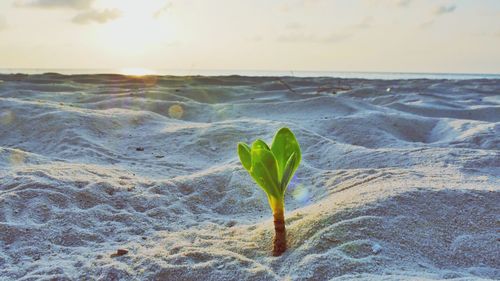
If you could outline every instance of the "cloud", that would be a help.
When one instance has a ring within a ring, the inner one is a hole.
[[[94,0],[34,0],[26,1],[20,0],[16,2],[15,1],[15,5],[21,7],[28,7],[45,8],[49,9],[60,8],[66,8],[78,10],[83,10],[91,8],[92,4],[93,4]]]
[[[341,33],[331,33],[331,34],[321,40],[322,42],[327,43],[337,43],[345,40],[351,37],[352,35],[353,34]]]
[[[283,33],[276,37],[277,42],[292,43],[338,43],[346,40],[352,37],[357,33],[362,31],[363,29],[367,29],[372,27],[373,19],[371,16],[366,16],[359,22],[355,24],[348,26],[339,29],[334,32],[326,33],[317,33],[313,31],[308,31],[303,24],[296,22],[291,22],[284,26]]]
[[[334,32],[327,35],[319,36],[311,33],[297,32],[291,32],[277,37],[277,41],[287,43],[337,43],[345,40],[351,37],[353,34],[343,33],[336,33]]]
[[[432,19],[421,23],[419,26],[421,29],[425,29],[433,25],[435,21],[436,20]]]
[[[303,25],[297,22],[290,22],[292,23],[288,23],[285,27],[285,29],[291,30],[295,30],[303,28]]]
[[[250,38],[252,40],[250,41],[259,42],[263,40],[263,37],[260,35],[256,35]]]
[[[16,6],[21,7],[29,7],[47,9],[71,9],[79,12],[72,18],[72,22],[77,24],[100,23],[105,23],[112,20],[119,18],[121,16],[121,12],[116,9],[112,9],[98,10],[91,8],[95,0],[18,0],[15,3]]]
[[[434,9],[434,15],[438,16],[454,12],[456,10],[456,6],[454,5],[447,5],[449,6],[441,5],[443,6],[439,6]]]
[[[311,34],[307,34],[305,33],[293,32],[295,33],[291,33],[283,34],[277,37],[277,40],[280,42],[307,42],[316,41],[316,37]]]
[[[370,16],[366,16],[368,17],[362,18],[364,19],[360,22],[352,26],[353,28],[358,29],[367,29],[371,27],[372,26],[373,18]]]
[[[113,9],[107,9],[100,11],[92,9],[90,9],[77,14],[72,20],[73,22],[78,24],[101,23],[101,24],[118,18],[121,16],[121,12],[119,10]]]
[[[373,8],[374,7],[384,6],[387,7],[394,7],[394,6],[402,8],[407,7],[411,4],[412,0],[389,0],[385,1],[381,0],[364,0],[363,3],[368,6]]]
[[[158,18],[162,15],[166,13],[172,8],[173,4],[171,2],[167,2],[164,6],[157,10],[153,15],[154,18]]]
[[[7,29],[8,26],[6,20],[4,19],[6,18],[0,15],[0,31],[2,31],[6,29]]]
[[[438,22],[438,17],[442,16],[446,14],[452,13],[457,9],[456,5],[451,5],[445,6],[447,5],[436,6],[435,8],[431,17],[431,18],[426,21],[422,22],[419,26],[421,29],[425,29],[430,27],[436,23],[437,20]]]
[[[399,7],[407,7],[411,4],[411,0],[395,0],[395,4]]]
[[[280,11],[286,13],[290,12],[293,10],[301,10],[305,8],[317,6],[320,3],[324,1],[322,0],[299,0],[297,1],[283,1],[286,3],[284,3],[279,7]]]

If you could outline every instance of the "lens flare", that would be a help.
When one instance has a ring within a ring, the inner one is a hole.
[[[290,182],[289,187],[291,190],[291,194],[294,199],[303,205],[309,202],[310,198],[309,190],[304,184],[300,183],[299,179],[295,176],[294,176]]]
[[[10,162],[11,166],[14,166],[23,164],[25,160],[25,155],[24,153],[17,150],[13,150],[11,153],[10,158]]]
[[[7,125],[11,123],[15,118],[15,114],[11,111],[7,110],[0,113],[0,124],[5,125]]]
[[[295,200],[303,204],[307,203],[309,200],[309,191],[307,187],[302,184],[300,184],[292,191],[292,195]]]
[[[168,112],[168,113],[171,118],[180,119],[181,119],[184,114],[184,111],[182,106],[178,105],[173,105],[169,107]]]

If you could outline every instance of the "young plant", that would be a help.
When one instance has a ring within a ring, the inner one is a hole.
[[[258,185],[266,192],[270,206],[273,212],[275,233],[273,244],[273,256],[279,256],[287,249],[286,240],[286,234],[284,214],[284,195],[288,185],[298,167],[301,160],[301,153],[299,144],[290,129],[286,128],[281,128],[274,137],[271,148],[263,141],[258,139],[249,147],[246,143],[238,142],[238,152],[241,163]]]

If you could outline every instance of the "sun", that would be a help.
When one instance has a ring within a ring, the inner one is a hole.
[[[133,0],[102,0],[95,3],[100,7],[108,9],[117,9],[121,11],[124,16],[145,16],[147,17],[154,16],[155,12],[161,9],[165,4],[165,2],[161,0],[149,0],[145,1]]]
[[[99,2],[102,9],[109,9],[118,10],[120,14],[119,18],[104,25],[98,30],[96,30],[98,44],[105,48],[111,55],[130,58],[143,56],[153,49],[173,41],[173,27],[167,15],[158,16],[158,12],[164,8],[165,2],[154,0],[141,1],[137,0],[109,0]]]
[[[123,68],[119,70],[119,73],[123,75],[132,76],[138,76],[155,75],[158,73],[153,70],[147,69],[146,68],[134,67],[129,67],[127,68]]]

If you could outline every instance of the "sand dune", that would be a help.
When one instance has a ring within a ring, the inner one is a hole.
[[[62,75],[51,73],[42,75],[0,75],[0,280],[351,280],[438,280],[500,280],[500,247],[498,230],[500,213],[500,80],[381,80],[275,77],[156,77],[134,78],[117,75]],[[286,198],[289,250],[281,257],[271,257],[272,219],[264,193],[256,187],[237,159],[235,143],[262,138],[269,141],[277,129],[288,125],[295,133],[303,149],[303,160]],[[122,256],[111,256],[119,248],[129,252]]]

